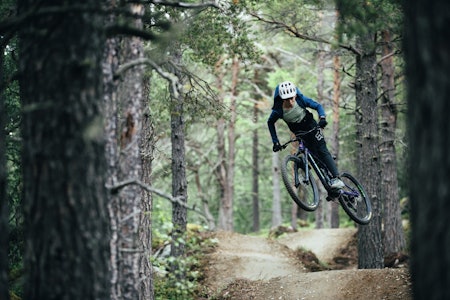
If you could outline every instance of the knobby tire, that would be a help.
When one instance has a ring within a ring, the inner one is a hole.
[[[345,184],[346,185],[343,189],[344,193],[339,196],[339,201],[344,210],[350,218],[358,224],[365,225],[369,223],[372,217],[372,206],[370,200],[361,184],[349,173],[342,173],[340,177]],[[357,192],[359,196],[357,197],[352,197],[345,194],[345,192],[351,192],[352,190]]]
[[[309,181],[305,183],[303,180],[306,174],[303,160],[298,157],[294,155],[289,155],[285,157],[281,166],[281,172],[283,181],[286,188],[289,194],[296,204],[301,208],[307,211],[312,211],[316,210],[319,204],[319,194],[317,186],[312,173],[310,169],[308,169],[309,177]],[[296,188],[294,182],[294,168],[298,169],[300,185]]]

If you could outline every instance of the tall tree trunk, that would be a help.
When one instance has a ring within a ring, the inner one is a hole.
[[[5,87],[4,74],[4,48],[0,47],[1,54],[0,57],[0,233],[1,231],[0,240],[0,299],[9,299],[8,286],[8,237],[9,227],[8,229],[9,211],[8,206],[9,200],[7,192],[7,182],[6,159],[6,135],[4,129],[6,125],[5,99],[4,94]]]
[[[449,279],[450,275],[450,237],[449,233],[450,221],[448,214],[450,207],[450,193],[448,175],[450,171],[449,149],[450,143],[450,123],[447,115],[450,110],[450,62],[449,58],[450,48],[450,33],[448,24],[450,8],[450,2],[446,0],[432,1],[404,1],[406,19],[405,26],[406,37],[404,45],[408,86],[408,119],[410,143],[410,187],[412,234],[412,262],[411,267],[414,299],[450,299]]]
[[[379,197],[381,188],[380,183],[380,162],[378,128],[377,90],[376,65],[376,58],[374,42],[375,38],[374,34],[368,34],[357,37],[359,48],[362,54],[357,56],[356,61],[356,76],[355,80],[356,96],[356,114],[358,153],[358,177],[365,188],[368,196],[372,202],[373,214],[371,222],[367,225],[359,226],[358,233],[358,267],[363,269],[372,268],[381,268],[384,266],[381,233],[380,198]]]
[[[333,133],[330,138],[331,142],[331,148],[333,153],[339,158],[339,106],[341,93],[340,64],[340,58],[337,54],[333,56],[334,73],[333,71],[333,93],[332,116],[332,131]],[[339,228],[339,203],[332,201],[328,203],[330,203],[330,218],[329,222],[331,228]],[[336,165],[338,166],[338,161],[336,161]]]
[[[272,168],[273,188],[272,211],[272,228],[276,227],[282,224],[281,203],[281,198],[280,175],[280,163],[279,152],[274,152],[272,155]]]
[[[253,232],[258,232],[260,229],[259,204],[259,158],[258,147],[259,143],[258,134],[258,130],[255,128],[253,131],[253,136],[252,143],[253,141],[252,152],[252,195],[253,227],[252,225]],[[256,102],[253,109],[253,121],[256,125],[258,122],[258,118],[259,110]]]
[[[105,155],[107,163],[107,168],[106,172],[107,176],[106,185],[113,186],[118,183],[117,173],[118,169],[117,165],[119,148],[118,145],[118,114],[117,91],[117,81],[113,79],[119,65],[120,38],[111,38],[106,41],[106,45],[104,53],[103,68],[103,78],[104,100],[103,107],[105,118],[105,138],[106,142],[105,149]],[[108,208],[111,228],[110,247],[111,253],[110,257],[111,277],[111,289],[110,294],[111,299],[117,299],[116,289],[118,278],[118,231],[119,216],[118,215],[118,193],[109,194]],[[110,16],[106,21],[105,26],[109,26],[115,22],[114,16]],[[108,1],[109,9],[115,9],[111,3],[113,1]]]
[[[298,225],[297,224],[297,216],[299,208],[298,207],[296,203],[292,201],[291,212],[291,226],[294,230],[297,229]]]
[[[39,9],[46,12],[59,11],[29,18],[21,29],[20,36],[20,82],[23,107],[22,129],[23,145],[23,176],[25,235],[26,250],[24,261],[27,271],[24,299],[109,299],[110,280],[108,264],[109,254],[109,220],[107,210],[105,181],[106,167],[104,152],[103,128],[101,111],[102,87],[101,57],[105,44],[101,11],[103,5],[102,1],[92,0],[83,1],[89,10],[69,10],[70,2],[59,4],[54,1],[39,1]],[[35,5],[35,1],[19,0],[18,5],[18,14],[29,13],[29,8]]]
[[[217,140],[218,162],[217,170],[216,174],[218,180],[220,192],[219,214],[218,223],[218,229],[226,230],[227,226],[225,214],[223,207],[227,200],[228,196],[228,192],[226,188],[227,178],[226,150],[225,149],[225,118],[220,118],[217,122],[216,129],[217,127]],[[223,57],[215,64],[216,82],[218,92],[218,96],[219,104],[223,105],[224,100],[223,79],[222,65],[225,58]]]
[[[323,44],[319,43],[318,64],[318,71],[317,92],[318,96],[317,101],[323,105],[325,109],[327,105],[325,105],[323,91],[324,93],[324,75],[325,63],[324,61],[325,57],[325,53],[323,49]],[[324,227],[324,221],[326,214],[326,207],[327,201],[324,199],[327,193],[323,193],[324,189],[320,189],[320,194],[321,200],[323,204],[318,207],[315,212],[315,227],[319,229]]]
[[[197,167],[194,171],[195,175],[195,181],[197,188],[197,192],[202,202],[203,209],[206,219],[208,226],[209,231],[214,231],[216,228],[216,226],[214,218],[209,208],[209,205],[207,197],[203,192],[203,189],[201,183],[200,176],[198,168]]]
[[[112,299],[139,299],[139,264],[140,252],[139,229],[141,198],[142,193],[140,187],[136,185],[127,185],[120,189],[116,197],[112,198],[111,204],[114,208],[112,219],[116,222],[113,229],[116,242],[112,246],[115,256],[114,262],[117,269],[117,277],[113,279]],[[118,104],[121,116],[118,128],[118,146],[121,151],[117,153],[117,181],[121,182],[131,179],[140,179],[142,174],[140,150],[142,111],[141,107],[143,92],[143,68],[141,64],[124,71],[117,89]],[[141,58],[143,54],[143,43],[139,37],[126,37],[121,41],[120,58],[120,63],[124,64],[130,61]],[[143,5],[128,5],[127,9],[136,16],[142,16],[144,11]],[[132,24],[137,28],[142,28],[142,21],[137,17]]]
[[[181,198],[184,203],[187,203],[186,159],[185,154],[185,134],[184,111],[184,94],[180,91],[171,90],[172,101],[171,104],[171,131],[172,157],[172,196]],[[185,245],[182,239],[186,231],[187,221],[187,208],[177,203],[173,203],[172,210],[172,221],[174,226],[173,231],[171,249],[171,255],[175,257],[183,256],[185,249]],[[181,52],[178,45],[174,45],[172,57],[175,65],[181,65]],[[179,86],[182,86],[183,76],[179,70],[173,69],[172,71],[180,82]],[[171,267],[178,267],[174,265]]]
[[[234,188],[234,183],[236,148],[236,137],[235,128],[237,116],[237,107],[236,100],[238,93],[237,89],[238,85],[239,74],[240,68],[240,62],[237,56],[233,58],[232,67],[231,97],[230,110],[231,115],[228,124],[228,165],[227,169],[228,171],[227,182],[228,198],[225,204],[224,210],[227,221],[227,230],[233,231],[234,227],[233,216]]]
[[[219,228],[228,231],[233,231],[233,207],[234,185],[235,148],[235,126],[237,113],[236,108],[236,102],[238,78],[240,63],[237,57],[234,57],[232,63],[231,97],[230,110],[230,119],[227,125],[228,149],[228,156],[223,156],[221,164],[221,169],[223,188],[223,193],[219,210]],[[225,155],[224,147],[220,152]],[[222,141],[225,142],[224,136]],[[224,132],[220,133],[224,135]]]
[[[218,229],[222,230],[226,230],[227,226],[224,209],[224,205],[228,196],[226,188],[226,182],[227,170],[226,161],[225,138],[225,120],[221,117],[217,122],[217,138],[218,160],[217,175],[218,179],[220,194],[219,212],[218,223]],[[218,96],[223,100],[222,96]]]
[[[383,94],[381,98],[382,102],[381,111],[381,144],[380,149],[382,170],[382,195],[386,196],[385,201],[383,214],[384,226],[384,251],[386,255],[404,250],[405,246],[405,240],[402,225],[401,214],[398,193],[397,164],[395,144],[395,134],[397,126],[397,109],[395,101],[395,90],[394,73],[393,50],[390,34],[388,30],[382,31],[383,46],[381,66],[382,74],[381,87]]]
[[[152,268],[150,258],[152,254],[152,224],[151,220],[152,206],[152,194],[145,190],[142,190],[140,210],[141,209],[139,224],[139,236],[140,246],[139,269],[140,279],[139,300],[149,300],[153,299],[153,292],[154,294]],[[141,151],[142,177],[142,182],[151,186],[152,165],[154,145],[154,129],[149,107],[150,83],[149,77],[145,75],[144,82],[144,92],[141,105],[143,109],[142,122],[142,132],[140,144]]]

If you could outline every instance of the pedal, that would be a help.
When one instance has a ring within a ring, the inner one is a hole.
[[[333,201],[335,201],[336,198],[333,198],[329,196],[327,196],[326,199],[328,202]]]

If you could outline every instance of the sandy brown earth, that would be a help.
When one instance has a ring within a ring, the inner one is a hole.
[[[206,278],[205,283],[212,299],[223,299],[333,299],[412,299],[410,278],[407,266],[372,270],[358,270],[356,266],[357,262],[355,237],[356,229],[321,229],[319,230],[302,230],[298,232],[286,234],[277,239],[273,239],[243,235],[227,232],[217,233],[218,246],[214,252],[208,255]]]

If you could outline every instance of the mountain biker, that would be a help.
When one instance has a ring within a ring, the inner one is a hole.
[[[325,128],[327,124],[325,112],[321,104],[303,95],[297,87],[288,80],[279,84],[274,91],[274,103],[271,114],[268,119],[268,126],[273,142],[273,151],[276,152],[282,149],[277,136],[275,125],[278,119],[283,119],[293,133],[296,134],[302,131],[308,131],[315,128],[316,129],[302,137],[307,148],[321,160],[327,167],[330,171],[333,177],[330,181],[330,187],[338,189],[344,187],[344,183],[339,178],[339,173],[335,163],[328,149],[321,129]],[[311,108],[317,111],[319,118],[318,124],[314,119],[313,114],[306,109]],[[318,130],[317,126],[321,127]]]

